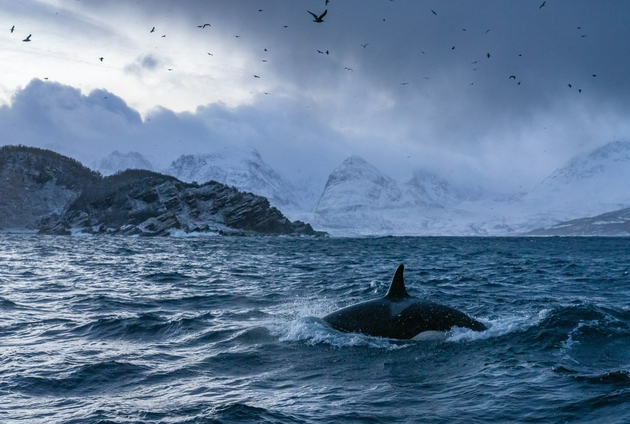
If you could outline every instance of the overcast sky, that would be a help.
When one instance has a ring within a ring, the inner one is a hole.
[[[630,2],[626,0],[514,0],[330,0],[326,6],[324,0],[0,0],[0,144],[24,144],[50,148],[75,157],[88,165],[114,151],[139,151],[160,169],[182,154],[210,152],[225,145],[254,146],[271,166],[296,183],[306,179],[324,182],[328,174],[348,156],[357,154],[396,179],[405,180],[414,168],[427,169],[455,181],[485,181],[505,190],[529,189],[572,157],[617,139],[630,139]],[[315,23],[308,10],[318,15],[327,10],[323,23]]]

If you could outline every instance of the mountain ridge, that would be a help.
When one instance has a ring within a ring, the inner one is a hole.
[[[630,206],[630,190],[625,182],[630,180],[630,141],[616,140],[586,154],[571,159],[552,173],[528,193],[506,197],[488,196],[474,189],[469,192],[451,185],[440,176],[421,170],[416,171],[409,182],[398,183],[362,159],[355,156],[350,157],[331,173],[335,184],[328,184],[317,207],[313,213],[311,222],[338,235],[348,234],[399,235],[507,235],[524,234],[539,228],[545,228],[568,220],[588,217]],[[369,203],[370,192],[397,192],[391,202]],[[331,194],[340,184],[341,179],[345,184],[344,189]],[[365,169],[351,171],[360,163]],[[362,181],[361,176],[372,175]],[[379,186],[377,181],[386,182]],[[348,207],[354,202],[355,208]]]
[[[209,181],[215,181],[266,197],[273,206],[285,209],[299,209],[302,205],[296,194],[296,189],[290,182],[265,163],[257,150],[253,148],[244,149],[230,148],[224,148],[210,153],[190,155],[182,155],[171,163],[164,173],[174,176],[183,181],[203,183]]]
[[[0,222],[4,230],[20,228],[47,234],[70,234],[75,233],[137,235],[147,236],[201,233],[231,234],[324,235],[324,233],[314,231],[310,225],[299,221],[292,222],[264,198],[217,182],[201,184],[185,183],[172,176],[146,170],[128,170],[104,177],[72,159],[48,150],[19,146],[3,146],[0,151],[0,195],[11,201],[0,210]]]
[[[216,179],[228,181],[228,173],[233,176],[229,181],[236,188],[264,195],[269,198],[271,204],[289,213],[292,218],[310,222],[318,227],[338,235],[451,235],[498,236],[522,234],[571,220],[590,217],[630,206],[630,192],[624,181],[630,181],[630,141],[616,140],[584,154],[571,158],[547,176],[529,192],[497,195],[472,181],[466,186],[454,185],[439,175],[417,168],[408,180],[396,181],[359,156],[351,155],[332,170],[315,206],[307,209],[296,188],[267,165],[255,149],[226,149],[205,155],[184,155],[172,162],[171,168],[180,168],[168,173],[189,182]]]

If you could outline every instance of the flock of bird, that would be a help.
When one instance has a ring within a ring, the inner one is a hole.
[[[307,10],[307,11],[313,18],[313,22],[318,23],[324,23],[323,19],[328,12],[327,8],[322,14],[317,14]],[[522,81],[517,81],[516,75],[509,75],[508,79],[513,80],[520,86]],[[546,6],[547,1],[543,1],[538,8],[539,10]],[[489,60],[492,56],[490,52],[486,52],[486,58]],[[439,16],[435,10],[431,9],[431,13],[435,16]],[[369,42],[364,44],[359,44],[364,48],[368,48]],[[471,66],[477,64],[479,61],[478,60],[471,62]],[[349,67],[344,67],[344,70],[353,71],[353,69]],[[399,84],[404,86],[409,84],[409,82],[402,82]],[[567,84],[568,88],[574,88],[572,83]],[[325,54],[323,50],[317,50],[318,53]],[[582,89],[578,87],[577,91],[582,94]],[[488,29],[484,32],[487,34],[492,30]],[[326,56],[329,54],[329,49],[325,51]],[[450,50],[455,50],[456,46],[452,46]],[[579,36],[583,38],[587,35],[583,34]],[[426,80],[431,79],[428,77],[422,77]],[[470,82],[469,86],[474,85],[474,82]],[[329,2],[329,0],[325,0],[326,6]],[[596,77],[596,74],[592,74],[592,77]],[[582,28],[578,26],[577,29],[579,30]],[[427,54],[423,51],[421,51],[422,54]],[[522,53],[517,56],[522,56]],[[477,71],[477,68],[472,69]],[[462,30],[466,32],[466,29]]]
[[[306,12],[312,16],[312,21],[318,24],[325,23],[324,18],[327,16],[328,10],[327,8],[321,13],[317,14],[307,10]],[[514,80],[519,85],[521,85],[521,81],[517,79],[516,75],[512,74],[508,76],[508,80]],[[210,22],[197,25],[197,28],[204,29],[211,26]],[[330,55],[330,50],[323,50],[317,49],[317,54]],[[27,35],[22,41],[25,42],[31,42],[32,33]],[[538,9],[542,9],[546,5],[547,1],[543,1],[539,6]],[[12,35],[15,31],[15,24],[9,29]],[[367,48],[370,43],[359,44],[362,48]],[[486,54],[486,59],[490,59],[492,55],[489,51]],[[347,66],[342,69],[348,71],[353,71],[353,69]],[[438,13],[432,9],[430,11],[434,16],[438,16]],[[151,33],[155,33],[156,28],[154,25],[149,32]],[[409,82],[402,82],[399,84],[404,86],[409,85]],[[471,61],[471,65],[477,64],[480,60]],[[257,79],[262,78],[257,74],[253,74],[253,77]],[[102,62],[106,59],[102,56],[97,59]],[[573,84],[569,83],[566,85],[570,88],[573,88]],[[450,50],[455,50],[457,46],[452,46]],[[208,52],[208,56],[214,56],[213,53]],[[262,62],[268,62],[268,59],[262,59]],[[580,94],[583,90],[579,88],[577,90]],[[329,0],[325,0],[325,5],[328,5]],[[429,80],[430,78],[426,76],[422,79]],[[484,32],[487,34],[491,31],[488,29]],[[598,74],[592,74],[592,77],[596,77]],[[263,9],[258,9],[259,13],[263,11]],[[586,37],[586,35],[582,33],[581,37]],[[240,38],[240,35],[235,35],[236,38]],[[172,71],[172,68],[168,68],[168,71]],[[166,37],[165,33],[162,37],[162,38]],[[423,50],[421,54],[426,54]],[[475,83],[473,82],[468,85],[472,85]],[[289,26],[285,25],[283,26],[286,28]],[[263,51],[267,51],[266,47]],[[477,68],[473,68],[473,70],[477,70]]]

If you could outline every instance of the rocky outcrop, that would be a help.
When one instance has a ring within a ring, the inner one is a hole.
[[[247,193],[214,181],[203,184],[185,183],[173,177],[145,170],[128,170],[105,178],[84,168],[77,162],[52,152],[22,147],[13,148],[9,156],[26,157],[30,160],[7,160],[12,166],[3,168],[0,161],[0,175],[6,175],[14,184],[9,189],[3,186],[0,190],[13,192],[12,212],[22,217],[20,226],[37,230],[45,234],[69,234],[75,232],[94,234],[111,234],[153,236],[171,235],[177,233],[202,233],[207,232],[227,234],[323,235],[301,221],[291,222],[277,209],[271,206],[266,198]],[[32,202],[19,202],[21,195],[29,194],[34,198],[41,199],[46,184],[53,187],[55,193],[65,193],[53,200],[39,201],[40,208],[35,212],[28,210]],[[5,228],[14,228],[17,221],[5,218]],[[5,184],[0,180],[0,187]]]
[[[626,208],[619,210],[606,213],[592,217],[584,218],[563,222],[550,227],[531,231],[526,235],[549,236],[600,236],[611,237],[630,236],[630,208]]]
[[[41,220],[51,216],[64,214],[68,206],[87,188],[99,181],[100,175],[90,170],[74,160],[51,151],[42,149],[19,146],[2,146],[0,150],[0,228],[36,230]]]
[[[189,155],[183,155],[176,160],[163,172],[186,182],[193,182],[204,183],[208,181],[215,181],[238,188],[240,190],[255,193],[268,199],[272,205],[284,209],[299,210],[300,204],[295,187],[266,163],[255,149],[224,148],[209,154]]]

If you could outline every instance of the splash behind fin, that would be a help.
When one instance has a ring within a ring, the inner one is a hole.
[[[403,277],[404,265],[400,264],[396,271],[389,289],[385,297],[390,300],[397,300],[406,298],[410,297],[406,290]]]

